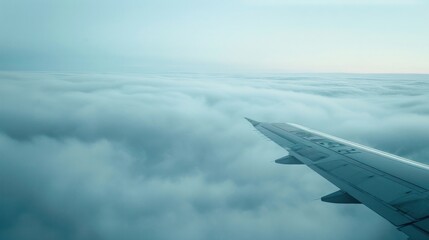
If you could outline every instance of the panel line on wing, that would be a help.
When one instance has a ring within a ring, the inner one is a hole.
[[[341,151],[337,149],[346,146],[340,143],[339,143],[332,142],[332,143],[321,145],[322,144],[317,145],[334,152],[349,160],[351,162],[361,164],[367,171],[371,171],[378,175],[383,176],[387,178],[400,184],[405,185],[412,188],[412,189],[421,193],[427,192],[427,189],[423,188],[397,176],[395,176],[385,171],[382,171],[356,159],[349,157],[350,153],[360,153],[351,148],[351,152],[343,148]],[[301,136],[294,135],[297,137],[304,136],[306,138],[300,138],[310,142],[311,143],[315,144],[316,141],[311,141],[313,135],[309,133],[310,134],[297,134]],[[287,132],[293,134],[297,130],[292,130]],[[317,142],[321,140],[316,140]],[[344,154],[346,152],[349,154]]]
[[[327,134],[311,129],[298,125],[299,124],[287,123],[289,124],[300,129],[307,131],[326,138],[356,147],[372,153],[387,157],[389,159],[394,159],[404,163],[406,163],[416,167],[426,169],[424,170],[429,170],[429,166],[425,164],[407,159],[391,154],[375,149],[356,143],[343,139]]]

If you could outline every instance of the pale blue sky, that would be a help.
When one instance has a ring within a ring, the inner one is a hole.
[[[0,0],[0,69],[31,70],[163,71],[272,72],[406,72],[429,73],[429,5],[428,1],[348,0],[301,0],[239,0],[199,1],[193,0],[171,1],[144,1],[130,0],[126,1],[64,0]]]

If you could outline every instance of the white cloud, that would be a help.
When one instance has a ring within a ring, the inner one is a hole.
[[[322,203],[318,198],[337,189],[306,167],[288,167],[276,165],[272,161],[287,152],[262,137],[242,118],[248,116],[263,121],[289,121],[423,161],[427,160],[429,135],[423,133],[429,120],[427,75],[405,75],[388,76],[374,75],[259,75],[237,76],[177,74],[165,75],[110,75],[88,74],[4,73],[0,74],[0,93],[2,100],[0,107],[0,182],[0,239],[116,239],[120,238],[133,239],[220,239],[244,238],[261,239],[403,239],[402,235],[383,219],[363,206],[341,206]],[[357,225],[362,230],[360,235],[353,234]]]

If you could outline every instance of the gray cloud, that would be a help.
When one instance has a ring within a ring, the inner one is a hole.
[[[28,73],[1,72],[0,94],[3,99],[0,108],[0,239],[13,239],[241,239],[405,239],[390,224],[363,206],[341,206],[322,203],[318,198],[336,189],[325,180],[307,168],[278,166],[271,161],[287,153],[256,133],[242,117],[246,116],[265,121],[293,122],[427,163],[429,154],[427,124],[429,120],[428,94],[429,84],[428,75],[236,75],[207,75],[189,74],[143,75]]]

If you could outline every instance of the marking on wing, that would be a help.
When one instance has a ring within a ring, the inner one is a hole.
[[[294,135],[312,142],[341,154],[346,154],[359,153],[360,151],[353,147],[327,139],[317,135],[295,128],[288,126],[284,124],[273,124],[274,126],[286,131]]]
[[[318,135],[347,145],[355,147],[356,149],[360,149],[379,155],[383,156],[390,159],[394,159],[401,162],[409,164],[416,167],[426,169],[424,170],[429,170],[429,166],[425,164],[417,162],[404,158],[391,154],[375,149],[367,147],[363,145],[359,144],[349,141],[336,137],[314,130],[292,123],[287,123],[290,124],[290,125],[305,131],[307,131]]]
[[[350,156],[350,158],[354,163],[358,163],[362,168],[375,173],[379,175],[382,175],[387,178],[403,185],[411,188],[416,191],[421,192],[426,192],[429,186],[421,175],[421,173],[415,173],[417,178],[418,184],[409,181],[409,178],[403,174],[401,175],[392,174],[390,170],[397,171],[399,166],[394,167],[386,165],[386,168],[382,168],[383,170],[368,164],[368,162],[364,159],[359,160],[359,158],[364,158],[364,155],[368,154],[372,154],[377,157],[392,161],[392,164],[404,164],[404,162],[396,161],[395,160],[369,151],[361,152],[356,148],[352,146],[348,146],[342,143],[336,142],[332,140],[321,137],[308,132],[302,132],[306,130],[295,128],[291,126],[289,129],[288,134],[298,137],[302,139],[307,140],[312,143],[333,151],[345,157]],[[423,168],[417,167],[413,165],[407,164],[407,166],[413,167],[416,169],[427,172],[427,170]],[[361,153],[357,156],[352,158],[351,154]],[[379,160],[373,163],[380,165]],[[382,165],[377,167],[383,167]],[[367,156],[370,158],[372,156]],[[406,168],[405,170],[411,168]]]
[[[429,171],[429,165],[416,162],[358,144],[294,124],[289,125],[285,124],[272,124],[281,131],[264,127],[266,131],[276,136],[297,143],[291,147],[292,153],[301,158],[306,159],[307,165],[324,177],[341,188],[349,189],[357,198],[362,200],[366,205],[393,223],[394,225],[403,227],[404,232],[410,231],[412,227],[428,230],[429,226],[429,192],[420,185],[416,185],[402,178],[379,169],[358,160],[355,158],[364,157],[362,154],[371,153],[392,160],[405,163],[422,171]],[[338,159],[335,159],[337,156],[324,150],[319,151],[315,144],[339,154]],[[324,158],[312,157],[312,150],[316,154],[321,153],[329,156]],[[301,144],[298,138],[308,140],[309,144]],[[350,154],[363,153],[352,157]]]
[[[329,155],[310,147],[302,144],[296,145],[290,149],[297,154],[313,162],[318,166],[334,176],[339,178],[347,182],[352,186],[365,192],[387,203],[391,203],[403,198],[411,192],[417,193],[421,193],[423,189],[399,178],[373,168],[351,158],[354,163],[350,162],[346,155],[359,152],[356,148],[340,143],[300,130],[290,128],[287,132],[299,138],[302,138],[323,147],[331,150],[347,158],[335,161],[329,160],[325,162],[323,159]],[[278,136],[284,138],[284,134],[274,133]],[[329,165],[332,169],[327,169]],[[271,132],[271,129],[265,129]],[[317,163],[320,159],[321,163]]]

